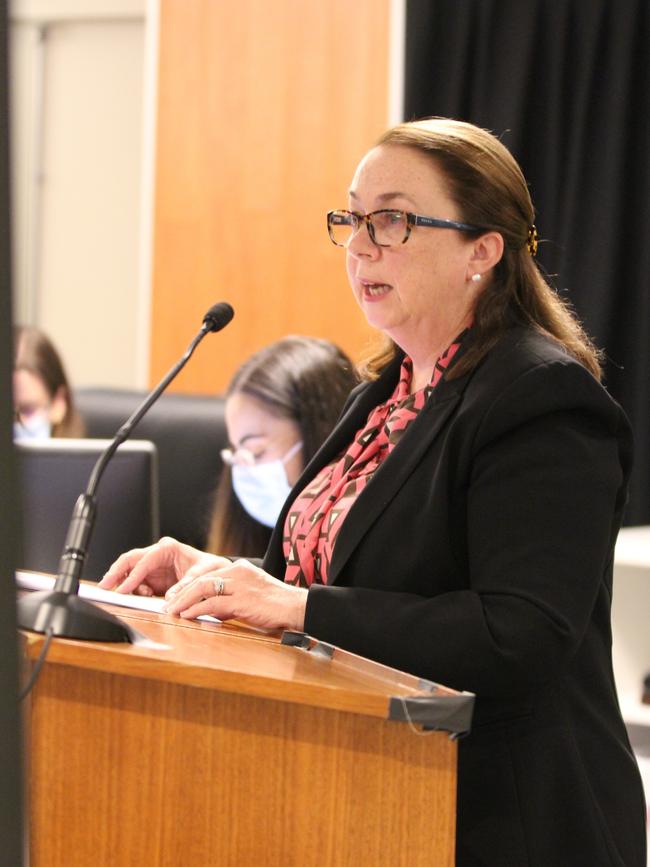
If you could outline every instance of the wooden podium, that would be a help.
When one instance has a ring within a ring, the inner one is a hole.
[[[447,731],[424,731],[410,721],[409,701],[426,703],[433,694],[416,678],[305,638],[302,647],[283,644],[280,637],[233,624],[182,621],[169,616],[106,606],[150,641],[142,644],[104,644],[54,639],[37,682],[25,704],[30,867],[207,867],[279,867],[391,865],[451,867],[454,863],[456,783],[456,744]],[[30,665],[37,658],[45,638],[23,633],[24,655]],[[433,687],[439,707],[460,694]],[[388,719],[406,706],[407,722]]]

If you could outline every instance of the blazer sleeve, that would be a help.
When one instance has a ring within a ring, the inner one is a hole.
[[[600,592],[611,593],[611,559],[625,498],[631,446],[629,426],[623,412],[589,373],[576,363],[542,363],[520,375],[488,404],[472,436],[469,474],[451,495],[465,497],[467,521],[466,550],[457,589],[428,597],[374,590],[369,587],[312,586],[309,591],[305,628],[312,635],[384,663],[457,688],[495,695],[530,689],[557,676],[583,640]]]

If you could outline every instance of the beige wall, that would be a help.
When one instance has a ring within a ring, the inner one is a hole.
[[[11,69],[15,319],[44,327],[59,346],[74,384],[105,383],[129,386],[137,383],[141,261],[143,82],[145,0],[31,0],[13,0],[10,21],[12,60]]]

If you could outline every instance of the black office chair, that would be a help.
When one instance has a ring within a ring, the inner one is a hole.
[[[228,444],[224,416],[224,399],[219,396],[163,394],[133,431],[134,438],[151,440],[158,448],[160,489],[160,532],[202,549],[205,545],[214,495],[221,470],[220,450]],[[111,438],[144,399],[147,392],[125,389],[90,387],[76,389],[74,394],[76,405],[85,423],[88,437]]]

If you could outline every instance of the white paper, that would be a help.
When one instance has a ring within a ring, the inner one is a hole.
[[[101,588],[96,585],[81,582],[79,588],[79,595],[92,601],[110,604],[140,610],[161,613],[166,600],[161,597],[148,597],[131,594],[123,594]],[[53,589],[55,578],[47,574],[31,572],[16,571],[16,584],[21,589],[41,591]],[[196,619],[211,622],[222,622],[209,615],[203,615]]]

